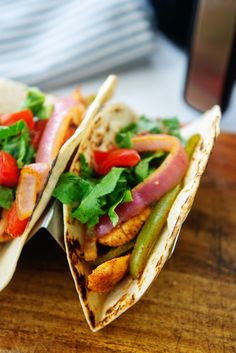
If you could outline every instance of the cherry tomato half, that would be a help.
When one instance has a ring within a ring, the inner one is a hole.
[[[25,229],[28,222],[28,218],[23,220],[21,220],[18,218],[16,206],[16,202],[14,202],[7,216],[7,223],[5,231],[14,238],[22,235]]]
[[[100,166],[98,165],[103,162],[105,159],[106,158],[108,157],[109,153],[109,151],[107,151],[95,150],[94,153],[94,158],[96,165]]]
[[[27,125],[30,131],[34,128],[34,124],[33,113],[31,112],[32,111],[28,109],[22,111],[10,114],[3,114],[0,118],[0,125],[9,126],[15,123],[20,120],[24,120]]]
[[[17,185],[19,176],[19,169],[17,165],[16,159],[5,151],[0,151],[0,185],[10,187],[14,187]]]
[[[113,167],[132,167],[136,165],[140,160],[141,159],[139,155],[135,150],[129,149],[113,149],[113,150],[106,152],[95,150],[94,153],[94,160],[95,158],[96,165],[95,169],[98,174],[104,175],[108,173],[112,168]]]

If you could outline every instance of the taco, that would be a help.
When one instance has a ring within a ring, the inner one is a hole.
[[[28,88],[22,84],[5,80],[0,80],[0,208],[0,291],[6,286],[14,273],[19,256],[25,243],[29,238],[33,227],[40,217],[51,197],[52,192],[60,175],[65,168],[74,151],[80,142],[81,137],[88,124],[98,112],[101,107],[112,94],[116,79],[111,75],[103,85],[91,104],[89,99],[84,98],[78,89],[76,90],[73,97],[59,98],[51,96],[47,96],[36,88]]]
[[[171,252],[184,221],[190,209],[215,140],[219,132],[220,109],[217,105],[197,120],[181,128],[177,118],[150,120],[144,116],[140,117],[125,104],[113,104],[103,109],[91,123],[82,139],[69,171],[61,176],[53,195],[63,203],[65,244],[70,268],[84,313],[91,330],[95,332],[105,326],[138,301],[161,270]]]

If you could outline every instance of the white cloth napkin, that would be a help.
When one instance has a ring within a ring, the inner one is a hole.
[[[118,66],[135,61],[148,56],[154,51],[153,35],[151,27],[149,10],[144,0],[72,0],[68,1],[58,0],[0,0],[0,7],[1,18],[0,25],[0,76],[19,80],[31,85],[38,85],[42,87],[57,87],[91,77],[96,74],[103,72],[109,72]]]

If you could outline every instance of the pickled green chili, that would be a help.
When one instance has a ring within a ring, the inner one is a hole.
[[[200,136],[199,134],[195,134],[191,136],[187,141],[185,146],[185,150],[187,154],[189,159],[191,159],[191,158],[196,147],[200,140]]]
[[[130,264],[130,272],[131,276],[135,279],[139,278],[143,271],[145,267],[148,258],[156,242],[157,238],[166,222],[169,212],[176,197],[180,190],[180,185],[177,185],[170,191],[160,199],[160,200],[155,206],[150,216],[144,225],[140,232],[138,236],[133,250],[131,255]]]
[[[91,262],[91,265],[94,266],[98,266],[103,263],[112,259],[120,256],[124,254],[133,248],[135,243],[135,239],[131,241],[118,247],[114,248],[110,250],[105,254],[99,257],[93,262]]]

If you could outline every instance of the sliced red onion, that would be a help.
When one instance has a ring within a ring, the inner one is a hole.
[[[20,175],[18,184],[16,192],[16,202],[17,214],[20,220],[23,220],[31,216],[33,210],[35,205],[37,196],[41,191],[43,187],[50,169],[50,165],[45,163],[35,163],[33,164],[25,165],[22,169]]]
[[[36,157],[36,163],[43,162],[51,164],[58,153],[60,148],[63,143],[71,118],[69,113],[71,108],[76,105],[76,101],[70,97],[66,97],[55,103],[54,111],[48,122],[41,139],[40,142]]]

